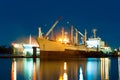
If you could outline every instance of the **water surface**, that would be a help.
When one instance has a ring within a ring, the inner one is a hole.
[[[13,58],[15,59],[9,58],[1,58],[0,61],[0,80],[119,80],[120,78],[120,58],[83,58],[76,60],[72,59],[66,60],[42,60],[39,58],[34,59],[32,58]]]

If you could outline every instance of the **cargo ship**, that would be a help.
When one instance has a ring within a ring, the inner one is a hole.
[[[67,56],[71,55],[71,56],[75,55],[73,56],[79,56],[83,54],[85,54],[85,56],[90,55],[85,53],[90,53],[92,55],[95,53],[108,53],[112,51],[110,47],[106,46],[105,47],[105,42],[100,39],[102,38],[96,37],[96,29],[93,29],[94,38],[93,36],[93,38],[89,38],[87,41],[87,31],[86,29],[84,34],[83,34],[76,28],[72,25],[71,26],[70,38],[69,40],[68,33],[66,32],[64,32],[64,28],[63,27],[61,31],[62,35],[61,33],[61,38],[54,39],[54,40],[49,38],[50,33],[52,32],[55,27],[59,22],[61,18],[57,19],[53,25],[49,30],[43,37],[43,34],[41,29],[39,26],[38,33],[38,38],[37,40],[39,45],[40,51],[41,56],[52,56],[50,55],[55,56],[53,55],[63,56],[67,55]],[[82,42],[81,46],[78,42],[79,38],[78,40],[78,35],[80,34]],[[74,34],[75,31],[75,36]],[[69,25],[69,22],[68,23]]]

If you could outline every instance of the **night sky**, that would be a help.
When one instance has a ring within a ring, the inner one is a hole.
[[[56,20],[59,16],[62,16],[62,18],[58,25],[55,27],[58,27],[56,30],[63,26],[65,27],[67,26],[66,22],[68,21],[76,27],[77,27],[79,31],[84,32],[84,29],[87,29],[88,33],[88,37],[91,37],[92,33],[92,29],[95,28],[97,29],[97,36],[101,37],[102,39],[103,40],[107,42],[111,47],[116,47],[120,46],[120,4],[120,0],[0,0],[0,45],[8,45],[16,40],[21,38],[22,37],[27,37],[31,34],[33,36],[37,36],[38,32],[38,27],[41,26],[42,28],[44,35]]]

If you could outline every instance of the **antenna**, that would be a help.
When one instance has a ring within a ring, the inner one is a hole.
[[[31,33],[29,39],[29,44],[31,44],[31,39],[32,41],[31,35]]]
[[[96,38],[96,33],[97,29],[93,29],[94,38]]]

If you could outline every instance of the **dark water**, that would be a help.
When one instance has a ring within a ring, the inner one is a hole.
[[[76,60],[72,59],[67,61],[68,60],[58,60],[60,61],[52,60],[40,60],[39,58],[35,59],[29,58],[18,58],[12,59],[10,58],[6,59],[2,58],[0,60],[0,80],[119,80],[120,78],[120,58],[82,58],[78,60]]]

